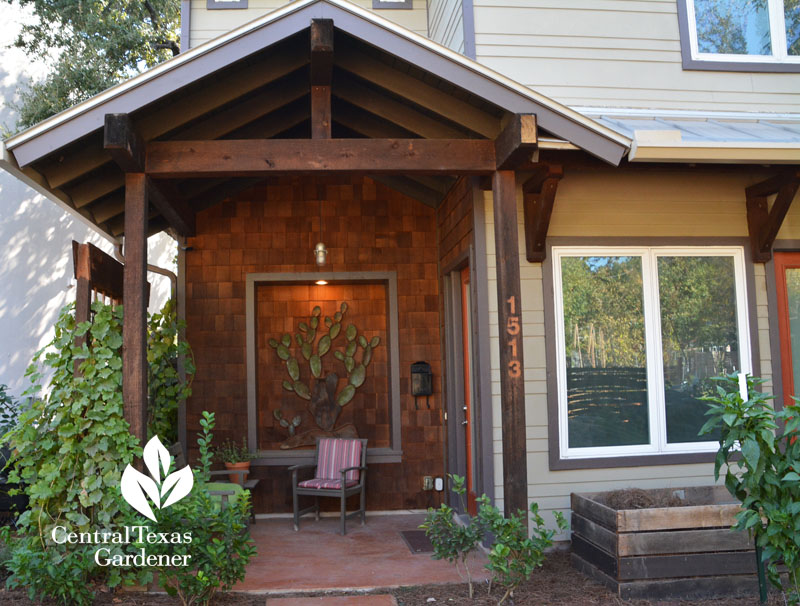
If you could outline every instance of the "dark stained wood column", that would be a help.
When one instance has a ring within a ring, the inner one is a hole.
[[[311,66],[310,70],[311,84],[311,133],[312,139],[331,139],[331,91],[334,42],[333,23],[332,19],[313,19],[311,25],[311,49],[310,54]]]
[[[516,182],[514,170],[494,172],[492,180],[497,277],[498,312],[500,331],[501,421],[502,427],[504,506],[506,516],[520,509],[527,510],[527,462],[522,321],[521,314],[521,295],[517,221]]]
[[[90,253],[88,244],[82,244],[72,241],[73,251],[74,274],[77,283],[76,288],[76,295],[75,318],[76,324],[90,321],[91,303],[91,284]],[[86,341],[86,335],[75,338],[75,343],[76,347],[81,347]],[[74,365],[74,373],[77,377],[80,374],[79,367],[82,360],[75,360]]]
[[[144,444],[146,440],[147,398],[146,326],[147,314],[147,284],[146,279],[147,257],[147,224],[148,210],[147,179],[144,173],[126,173],[125,178],[125,230],[124,249],[125,259],[123,284],[124,306],[123,335],[123,394],[125,419],[130,423],[130,431]]]

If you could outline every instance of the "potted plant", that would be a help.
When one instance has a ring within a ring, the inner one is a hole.
[[[229,439],[222,443],[222,445],[216,449],[217,456],[224,464],[227,470],[243,470],[249,473],[250,461],[258,456],[248,450],[247,445],[246,438],[242,438],[241,446],[236,442]],[[242,484],[247,474],[235,473],[230,473],[229,478],[230,482]]]

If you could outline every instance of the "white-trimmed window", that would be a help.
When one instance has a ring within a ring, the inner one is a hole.
[[[800,64],[800,4],[794,0],[678,0],[685,3],[692,60],[739,63],[753,63]]]
[[[705,421],[706,403],[697,399],[714,388],[710,377],[735,371],[751,372],[751,362],[743,249],[739,247],[552,247],[555,308],[560,452],[561,459],[704,452],[716,451],[718,444],[713,436],[698,437],[698,431]]]

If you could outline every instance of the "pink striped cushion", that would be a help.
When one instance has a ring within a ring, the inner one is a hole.
[[[298,483],[298,486],[303,488],[324,489],[341,489],[341,480],[317,479],[312,479]],[[354,480],[350,481],[346,481],[346,488],[357,485],[359,481]]]
[[[329,438],[324,438],[319,441],[319,451],[315,479],[336,480],[341,480],[340,470],[350,467],[359,466],[361,459],[361,440],[353,440]],[[346,477],[347,481],[353,480],[357,481],[359,477],[359,470],[347,471]]]

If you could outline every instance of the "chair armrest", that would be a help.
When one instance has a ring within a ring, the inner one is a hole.
[[[345,474],[350,471],[355,470],[363,471],[367,471],[367,467],[355,466],[351,467],[345,468],[339,470],[340,474]]]
[[[316,464],[298,464],[288,467],[289,472],[290,471],[294,471],[305,468],[316,467]]]

